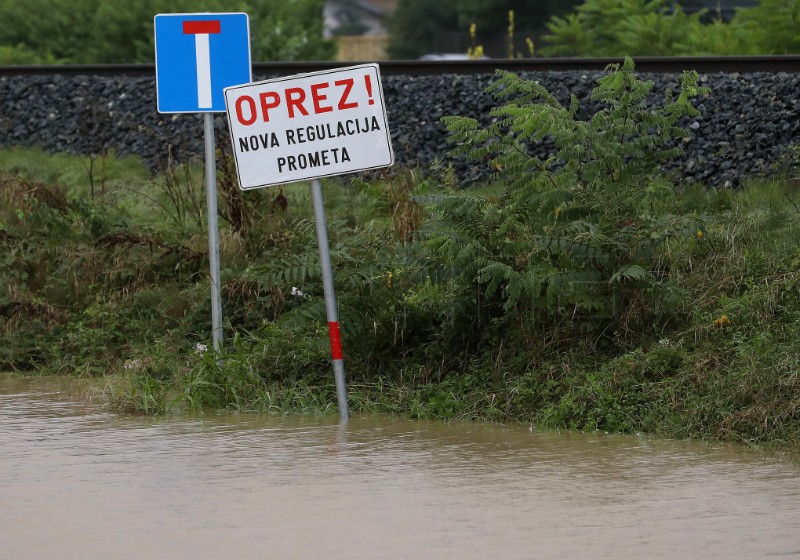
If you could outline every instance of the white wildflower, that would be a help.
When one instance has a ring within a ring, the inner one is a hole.
[[[296,287],[292,287],[291,290],[290,294],[295,297],[303,297],[306,295],[300,289]]]
[[[142,365],[142,361],[139,359],[129,359],[124,362],[123,368],[127,370],[136,370],[141,369]]]
[[[195,353],[198,354],[203,354],[207,352],[208,348],[209,347],[205,344],[200,343],[196,343],[195,349]]]

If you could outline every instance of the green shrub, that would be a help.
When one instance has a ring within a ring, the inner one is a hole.
[[[249,14],[253,60],[312,60],[331,59],[335,53],[335,43],[322,37],[323,23],[323,0],[270,0],[230,2],[226,0],[152,0],[128,3],[121,10],[118,2],[111,0],[30,0],[24,3],[13,0],[0,0],[0,62],[15,64],[44,63],[145,63],[153,61],[154,46],[153,17],[160,13],[176,13],[241,11]]]
[[[465,296],[479,288],[482,301],[474,300],[488,320],[515,323],[530,334],[542,326],[550,330],[565,324],[603,339],[621,341],[673,312],[680,293],[658,268],[660,246],[669,238],[692,238],[704,229],[704,217],[692,213],[672,214],[676,193],[663,165],[679,153],[679,140],[690,134],[678,125],[682,116],[696,114],[691,99],[708,91],[697,86],[697,73],[684,73],[677,97],[668,89],[661,104],[649,104],[653,84],[636,79],[632,60],[628,58],[622,66],[612,65],[593,91],[592,98],[605,106],[587,120],[577,120],[578,103],[574,96],[568,106],[563,106],[540,85],[504,71],[489,91],[511,100],[489,112],[494,121],[485,128],[472,118],[446,116],[444,120],[456,146],[452,154],[489,162],[506,186],[500,197],[483,197],[456,191],[438,198],[438,230],[431,234],[429,243],[435,257],[446,259],[455,269]],[[554,143],[553,153],[545,159],[529,154],[528,145],[546,140]]]
[[[746,39],[749,49],[748,54],[772,54],[779,55],[800,53],[800,34],[798,30],[800,26],[800,0],[760,0],[759,5],[755,7],[738,10],[733,25],[738,28]]]
[[[704,27],[700,20],[702,13],[688,15],[678,6],[668,0],[587,0],[573,12],[563,17],[555,17],[547,24],[550,34],[544,37],[550,46],[540,49],[544,55],[567,56],[601,56],[636,55],[664,56],[686,54],[687,39],[696,29]]]
[[[668,0],[585,0],[575,11],[562,17],[554,17],[546,24],[550,33],[543,38],[549,45],[539,50],[546,56],[681,56],[726,55],[785,54],[800,52],[800,37],[797,32],[800,21],[800,0],[761,0],[758,6],[737,9],[736,15],[729,23],[717,18],[704,22],[705,10],[689,14],[684,12],[678,3]]]

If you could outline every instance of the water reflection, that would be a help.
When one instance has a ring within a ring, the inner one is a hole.
[[[161,420],[119,418],[63,398],[57,382],[0,380],[0,558],[210,558],[228,556],[271,558],[643,558],[745,558],[800,555],[800,469],[736,447],[716,447],[615,436],[535,433],[523,428],[407,422],[381,418],[353,419],[344,427],[335,418],[307,419],[218,414]]]

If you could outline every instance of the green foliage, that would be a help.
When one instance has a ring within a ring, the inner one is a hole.
[[[248,332],[246,337],[235,335],[218,355],[208,350],[206,345],[198,345],[193,351],[179,350],[180,360],[175,359],[176,350],[164,346],[161,342],[145,345],[137,349],[122,364],[122,370],[109,380],[110,408],[118,412],[133,414],[159,414],[184,410],[199,411],[210,409],[225,409],[283,414],[303,412],[323,413],[330,412],[335,398],[335,384],[325,376],[330,368],[319,328],[301,329],[282,328],[272,323],[266,323],[256,332]]]
[[[660,56],[693,54],[696,45],[690,43],[688,36],[700,38],[700,31],[706,27],[700,22],[703,12],[688,15],[679,6],[668,0],[587,0],[573,12],[563,17],[554,17],[547,26],[550,32],[544,39],[551,45],[542,49],[542,54],[560,56],[635,56],[639,55]]]
[[[325,194],[351,409],[355,414],[388,413],[433,419],[521,422],[538,427],[631,432],[788,446],[800,439],[796,340],[800,335],[800,225],[798,184],[789,180],[752,182],[742,191],[673,187],[659,172],[681,127],[670,119],[688,108],[694,91],[692,74],[661,101],[624,66],[605,75],[594,94],[602,109],[585,121],[576,121],[574,105],[561,107],[539,87],[504,74],[494,89],[512,96],[492,114],[502,135],[461,147],[469,152],[490,146],[485,158],[502,180],[495,184],[454,193],[452,175],[424,179],[410,171],[376,180],[326,181]],[[104,377],[111,411],[149,415],[220,408],[276,414],[335,414],[335,394],[310,197],[306,184],[244,194],[241,208],[249,217],[221,221],[222,288],[225,343],[219,355],[211,351],[205,231],[188,212],[203,176],[195,167],[151,179],[137,163],[108,155],[105,178],[92,193],[86,159],[15,149],[0,153],[0,369]],[[556,159],[534,162],[523,149],[541,132]],[[479,137],[481,129],[468,124],[458,134]],[[220,209],[229,204],[220,185]],[[217,179],[230,181],[222,164]],[[791,156],[785,173],[794,173]]]
[[[0,64],[5,65],[19,65],[42,64],[53,64],[57,62],[50,54],[41,54],[24,45],[14,46],[4,45],[0,45]]]
[[[109,362],[123,356],[129,340],[137,338],[140,331],[146,336],[176,324],[178,318],[190,321],[193,302],[179,295],[183,284],[195,276],[204,256],[192,248],[191,241],[196,232],[161,227],[159,232],[148,231],[148,227],[169,222],[164,217],[175,211],[168,204],[154,205],[160,191],[157,185],[148,184],[140,164],[108,157],[105,189],[94,198],[88,198],[87,171],[76,157],[48,157],[36,151],[6,150],[0,156],[0,162],[14,173],[0,175],[0,224],[3,260],[0,270],[0,312],[5,319],[0,366],[5,369],[27,369],[46,366],[52,371],[93,374],[104,373]],[[130,184],[119,179],[122,175],[142,182],[134,199]],[[50,180],[52,187],[34,177]],[[83,183],[77,178],[83,172]]]
[[[457,267],[461,281],[479,287],[486,299],[482,305],[496,305],[503,318],[533,328],[565,320],[608,338],[626,337],[628,332],[638,332],[660,314],[670,314],[677,293],[656,269],[659,248],[668,238],[688,238],[703,230],[703,220],[695,214],[675,215],[669,212],[676,194],[662,166],[680,152],[674,141],[689,134],[677,124],[682,116],[696,114],[690,99],[708,91],[698,87],[696,73],[684,73],[677,97],[668,90],[660,107],[647,104],[654,84],[636,79],[630,58],[622,66],[612,66],[594,90],[591,98],[605,106],[586,121],[577,120],[578,102],[573,96],[568,107],[561,106],[538,82],[529,82],[504,71],[490,90],[511,101],[490,111],[494,121],[485,129],[474,119],[459,117],[444,118],[457,154],[489,163],[508,186],[500,197],[492,199],[454,192],[439,200],[438,214],[442,230],[431,235],[431,250]],[[555,144],[553,153],[545,161],[528,153],[527,145],[547,140]]]
[[[433,39],[442,28],[444,23],[457,21],[456,9],[453,3],[447,2],[429,2],[425,0],[405,0],[399,3],[391,21],[391,30],[390,41],[387,51],[391,58],[398,59],[414,59],[434,50]]]
[[[800,2],[796,0],[762,0],[757,7],[740,8],[732,21],[726,22],[716,19],[705,21],[705,11],[687,15],[678,4],[669,0],[585,0],[575,11],[562,17],[554,16],[547,25],[550,33],[543,38],[549,45],[541,49],[542,54],[556,56],[690,56],[711,55],[784,54],[800,52],[797,28],[800,21]]]
[[[239,10],[250,14],[251,26],[251,47],[255,61],[307,60],[331,60],[335,54],[335,44],[331,41],[323,38],[323,22],[322,11],[324,2],[320,0],[296,0],[289,2],[282,0],[274,0],[268,3],[251,1],[241,3]],[[230,3],[223,0],[217,0],[227,8],[220,8],[221,12],[230,10]]]
[[[329,60],[334,54],[334,43],[322,38],[322,0],[296,0],[289,2],[274,0],[255,2],[245,0],[234,2],[219,0],[148,0],[129,3],[121,10],[119,3],[111,0],[34,0],[22,3],[9,0],[0,0],[0,59],[12,63],[137,63],[152,62],[154,55],[153,17],[158,13],[225,12],[244,12],[250,15],[252,56],[254,60]]]
[[[16,2],[12,0],[0,0],[0,44],[9,47],[13,47],[23,52],[34,53],[40,57],[42,62],[56,61],[63,62],[76,62],[80,49],[89,47],[92,40],[92,24],[95,12],[99,5],[99,0],[32,0],[28,2]]]
[[[745,9],[740,9],[734,22],[746,37],[751,52],[755,54],[795,54],[800,53],[800,34],[798,30],[800,26],[800,0],[760,0],[759,6]]]
[[[537,27],[552,14],[568,9],[570,5],[576,2],[568,0],[544,0],[535,3],[531,3],[524,0],[462,0],[457,2],[458,10],[458,20],[457,24],[459,29],[466,29],[470,23],[477,22],[484,28],[503,30],[508,24],[508,12],[513,11],[515,15],[515,24],[522,29],[532,29]]]
[[[424,0],[400,0],[391,22],[391,35],[388,50],[391,57],[397,59],[414,59],[424,54],[438,52],[457,52],[466,51],[467,31],[474,22],[482,30],[492,31],[503,39],[506,35],[509,11],[514,11],[516,28],[527,32],[541,28],[543,23],[554,14],[566,12],[577,0],[542,0],[535,2],[523,0],[463,0],[443,2],[432,2]],[[505,56],[505,49],[498,56]],[[453,39],[448,41],[443,35]],[[458,42],[459,37],[465,42]]]

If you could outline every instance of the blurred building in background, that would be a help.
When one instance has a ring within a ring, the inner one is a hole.
[[[398,5],[398,0],[326,0],[324,8],[324,25],[326,38],[336,38],[338,44],[337,61],[371,61],[387,59],[386,49],[389,41],[388,21]]]

